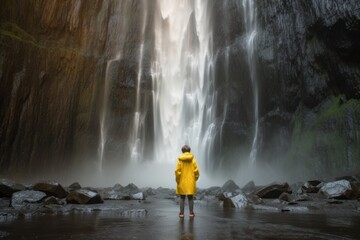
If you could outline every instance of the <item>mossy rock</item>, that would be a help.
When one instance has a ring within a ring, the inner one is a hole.
[[[356,99],[352,99],[347,101],[341,96],[336,97],[332,97],[329,101],[325,103],[316,111],[310,111],[301,107],[298,109],[293,126],[291,146],[288,153],[289,159],[289,167],[296,165],[302,166],[313,175],[332,175],[341,172],[360,170],[360,101]]]

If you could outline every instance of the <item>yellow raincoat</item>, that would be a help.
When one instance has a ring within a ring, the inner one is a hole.
[[[178,162],[175,171],[176,182],[177,182],[176,194],[181,195],[192,195],[196,194],[196,181],[198,180],[200,173],[199,175],[199,170],[197,164],[197,163],[193,155],[189,152],[185,152],[178,158]]]

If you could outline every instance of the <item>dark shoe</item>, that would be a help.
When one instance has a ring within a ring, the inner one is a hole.
[[[194,212],[190,212],[190,216],[189,214],[190,218],[194,218],[195,216]]]
[[[184,213],[182,212],[180,212],[179,215],[180,218],[184,218]]]

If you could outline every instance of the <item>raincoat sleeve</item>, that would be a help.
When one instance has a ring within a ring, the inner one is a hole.
[[[195,180],[197,181],[200,175],[197,163],[195,159],[194,158],[193,164],[194,168]]]
[[[179,183],[181,174],[181,169],[182,171],[181,167],[181,163],[182,162],[178,161],[175,171],[175,178],[177,183]]]

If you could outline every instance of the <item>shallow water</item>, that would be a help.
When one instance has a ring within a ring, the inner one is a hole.
[[[115,211],[98,211],[90,213],[73,213],[63,216],[41,216],[0,223],[0,239],[111,239],[186,239],[190,240],[219,239],[360,239],[360,214],[347,214],[334,213],[330,214],[320,213],[313,213],[269,212],[258,210],[246,210],[226,209],[216,206],[195,206],[196,219],[190,220],[186,212],[185,218],[181,221],[178,217],[178,206],[171,200],[155,200],[135,206],[149,210],[147,216],[131,218],[125,217]]]

